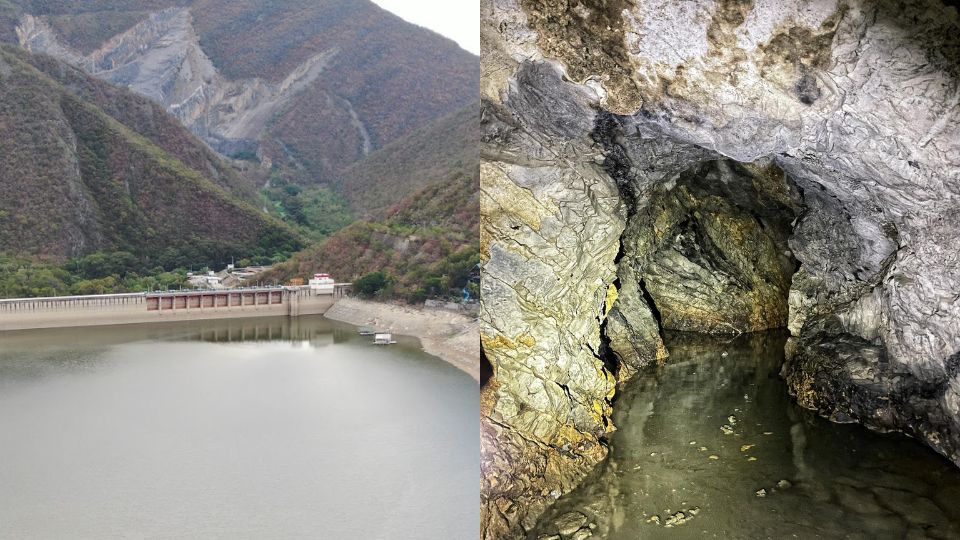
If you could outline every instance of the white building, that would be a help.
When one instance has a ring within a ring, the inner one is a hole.
[[[317,273],[309,280],[308,284],[311,290],[318,294],[333,294],[334,292],[335,280],[331,278],[329,274],[323,273]]]

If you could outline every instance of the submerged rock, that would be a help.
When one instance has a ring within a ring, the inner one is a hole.
[[[570,535],[577,531],[587,523],[587,516],[577,512],[570,512],[563,515],[555,522],[559,533],[562,535]]]
[[[930,500],[905,491],[885,488],[874,488],[874,492],[878,500],[885,506],[912,524],[931,526],[940,526],[948,524],[948,520],[937,506]]]
[[[877,503],[872,493],[868,491],[841,484],[835,487],[835,493],[840,504],[846,509],[850,511],[862,514],[881,514],[885,512],[883,508]]]

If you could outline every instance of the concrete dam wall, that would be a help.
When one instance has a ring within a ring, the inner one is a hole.
[[[305,287],[255,288],[195,291],[182,291],[0,300],[0,331],[48,328],[177,321],[274,316],[291,316],[323,314],[350,289],[345,285],[337,285],[332,294],[319,294]]]

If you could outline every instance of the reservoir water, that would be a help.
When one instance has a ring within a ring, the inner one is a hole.
[[[399,345],[378,348],[353,328],[317,316],[48,330],[0,334],[0,538],[37,539],[168,538],[454,539],[475,537],[478,529],[477,482],[480,467],[477,447],[479,388],[470,376],[421,350],[416,340],[398,337]]]
[[[847,539],[960,538],[960,470],[927,447],[902,435],[874,433],[860,426],[833,424],[794,404],[779,376],[786,336],[780,333],[752,334],[728,341],[695,334],[672,333],[665,336],[671,355],[664,366],[645,371],[632,381],[614,404],[617,432],[612,435],[610,457],[579,489],[559,499],[531,534],[530,539],[696,539],[709,538],[730,539],[843,538]]]

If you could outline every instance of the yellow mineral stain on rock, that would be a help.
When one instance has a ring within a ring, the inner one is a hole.
[[[605,408],[603,403],[598,400],[594,400],[592,404],[593,410],[598,416],[603,416]]]
[[[490,260],[490,246],[494,240],[494,236],[488,231],[486,226],[481,226],[480,231],[480,253],[481,259],[484,263]],[[485,220],[481,219],[484,225],[486,225]]]
[[[502,334],[497,334],[492,337],[482,334],[481,335],[481,344],[486,351],[491,351],[499,349],[508,349],[512,350],[518,348],[515,342]]]
[[[617,380],[609,371],[604,370],[604,374],[609,388],[609,390],[606,396],[606,400],[610,400],[615,396],[616,392],[616,388]]]
[[[573,426],[565,424],[560,427],[557,436],[557,444],[560,446],[567,443],[576,444],[580,442],[584,439],[584,435]]]
[[[607,289],[605,303],[605,307],[604,318],[607,317],[614,304],[618,298],[618,291],[615,285],[611,283]]]

